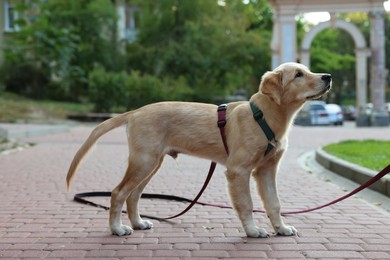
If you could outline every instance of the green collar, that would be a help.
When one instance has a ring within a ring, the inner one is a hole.
[[[265,120],[264,115],[262,112],[254,103],[250,102],[250,105],[253,115],[254,118],[262,129],[267,138],[269,142],[268,143],[267,150],[266,148],[265,155],[266,155],[274,148],[277,142],[277,139],[276,141],[275,136],[272,130],[269,126]]]

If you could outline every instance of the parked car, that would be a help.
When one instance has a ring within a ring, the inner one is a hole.
[[[354,106],[350,105],[346,106],[344,106],[342,107],[344,118],[344,120],[356,120],[356,108]]]
[[[330,124],[337,125],[343,125],[344,118],[343,113],[343,112],[340,106],[336,104],[326,104],[325,106],[326,110],[328,113]]]
[[[297,125],[329,125],[330,123],[329,115],[326,109],[326,103],[323,101],[308,101],[310,102],[306,102],[304,106],[298,114],[296,118],[295,123]]]

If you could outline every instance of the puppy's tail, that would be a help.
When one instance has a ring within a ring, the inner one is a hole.
[[[128,122],[130,111],[125,113],[121,114],[105,121],[98,125],[91,133],[87,139],[82,145],[74,157],[67,174],[66,181],[68,192],[70,188],[70,184],[79,165],[88,152],[101,136],[114,129],[123,125]]]

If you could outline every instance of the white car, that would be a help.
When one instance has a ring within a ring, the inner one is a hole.
[[[317,101],[312,101],[306,102],[304,106],[297,116],[295,122],[296,125],[327,125],[331,124],[330,121],[328,113],[326,109],[326,103],[323,101],[315,100]]]
[[[328,125],[331,123],[330,120],[329,115],[326,109],[326,103],[323,101],[310,101],[309,104],[310,108],[311,120],[311,124],[314,125]]]
[[[325,107],[329,117],[330,124],[337,125],[343,125],[344,118],[343,113],[343,112],[340,106],[336,104],[326,104]]]

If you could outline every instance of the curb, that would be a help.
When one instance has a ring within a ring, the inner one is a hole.
[[[44,125],[37,127],[31,128],[26,125],[26,127],[22,127],[19,129],[10,129],[1,125],[0,126],[1,130],[0,133],[0,137],[13,138],[33,137],[38,136],[61,133],[69,131],[70,127],[71,126],[65,125]]]
[[[327,169],[335,173],[359,184],[363,184],[377,174],[377,172],[340,159],[325,152],[322,148],[318,148],[315,153],[315,158],[317,162]],[[390,176],[385,176],[377,182],[371,185],[369,188],[389,197],[390,197]]]
[[[115,116],[120,114],[116,113],[83,113],[81,114],[71,114],[67,116],[67,119],[72,120],[84,122],[102,122]]]

